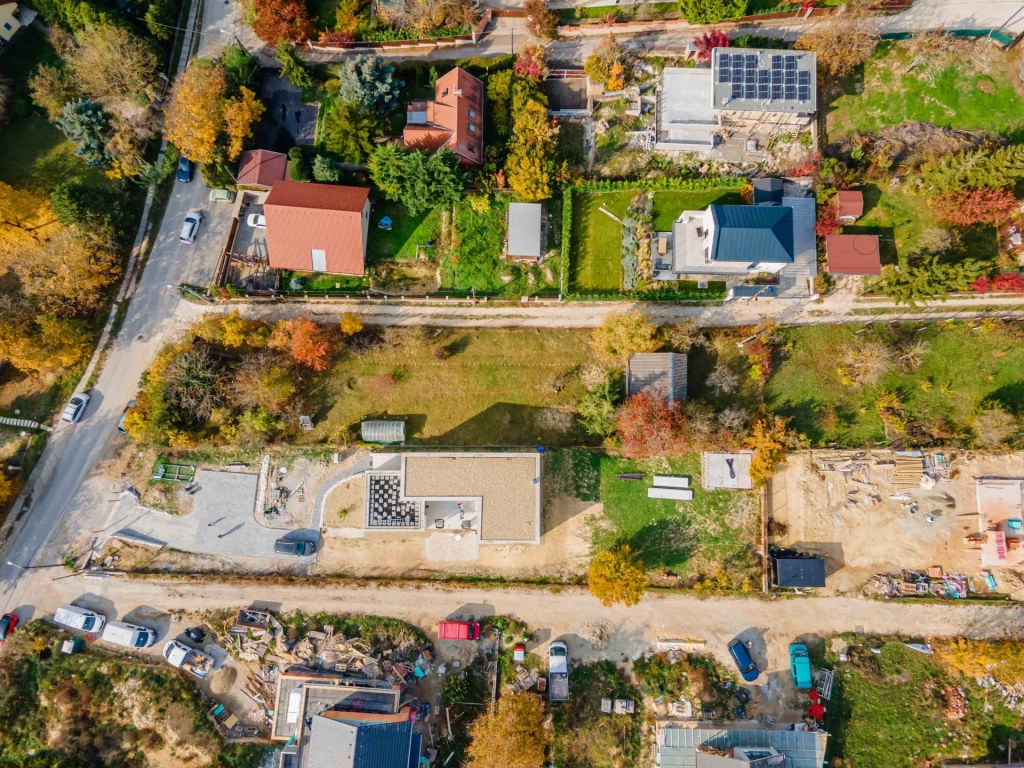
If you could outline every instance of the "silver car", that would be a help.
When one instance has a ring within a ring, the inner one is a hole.
[[[202,219],[201,213],[197,211],[192,211],[187,214],[185,218],[179,240],[184,243],[189,244],[193,243],[197,235]]]
[[[73,396],[65,408],[61,417],[63,421],[73,424],[79,422],[83,417],[90,398],[87,393],[80,393]]]
[[[209,196],[209,202],[214,203],[233,203],[235,198],[235,192],[225,188],[219,188],[217,189],[211,189]]]

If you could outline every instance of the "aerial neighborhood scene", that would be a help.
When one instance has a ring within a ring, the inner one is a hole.
[[[997,0],[0,0],[0,768],[1024,768],[1024,2]]]

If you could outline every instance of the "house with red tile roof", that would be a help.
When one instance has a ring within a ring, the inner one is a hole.
[[[276,182],[286,179],[288,159],[286,154],[260,149],[243,152],[241,156],[237,182],[239,187],[250,187],[262,190],[270,190]]]
[[[349,275],[364,275],[369,221],[369,189],[327,184],[307,183],[284,180],[275,183],[263,206],[266,228],[268,261],[271,268]]]
[[[403,143],[406,148],[435,151],[444,148],[451,150],[464,166],[476,167],[482,164],[484,141],[483,131],[484,87],[481,81],[464,70],[457,67],[439,78],[436,83],[434,99],[409,102],[407,110],[407,123],[403,133]]]

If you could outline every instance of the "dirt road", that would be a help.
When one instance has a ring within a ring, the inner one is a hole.
[[[933,637],[958,635],[974,638],[1021,636],[1024,613],[1019,605],[898,604],[854,598],[700,599],[678,595],[648,595],[637,608],[604,608],[583,589],[570,587],[553,590],[526,590],[491,588],[460,589],[424,584],[418,587],[237,585],[169,580],[89,579],[81,576],[53,579],[60,571],[36,571],[16,611],[24,620],[49,614],[58,604],[72,602],[101,611],[111,620],[132,611],[212,610],[255,604],[279,611],[370,613],[398,617],[431,629],[439,619],[459,613],[480,616],[511,613],[527,621],[536,630],[538,646],[558,637],[567,641],[574,658],[607,658],[622,660],[650,647],[656,640],[705,638],[708,650],[728,663],[726,644],[735,637],[751,641],[759,666],[768,672],[758,681],[771,687],[787,676],[787,646],[794,640],[848,631]],[[579,635],[592,636],[597,625],[605,628],[605,641],[596,648]]]

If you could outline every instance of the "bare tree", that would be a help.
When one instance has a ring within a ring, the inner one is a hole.
[[[739,383],[739,376],[725,365],[719,364],[711,374],[707,377],[707,385],[714,391],[720,394],[724,395],[732,393],[737,387]]]
[[[701,329],[697,327],[693,319],[688,318],[679,324],[666,326],[662,328],[663,335],[668,345],[674,350],[681,353],[687,353],[694,347],[710,349],[711,343],[706,333]]]
[[[737,406],[728,406],[719,413],[717,417],[717,421],[722,428],[736,432],[742,430],[747,424],[749,418],[747,413],[744,409]]]
[[[689,400],[685,405],[686,424],[691,434],[699,441],[704,441],[711,437],[717,430],[713,408],[707,404],[699,401]]]
[[[169,402],[177,406],[189,416],[203,422],[208,421],[213,411],[224,402],[220,394],[220,364],[204,346],[181,352],[176,355],[168,365],[164,379],[166,383],[166,395]]]
[[[871,386],[878,383],[894,366],[894,356],[892,351],[887,345],[880,341],[871,339],[865,340],[856,339],[843,352],[842,363],[846,376],[851,383],[861,386]]]
[[[68,61],[80,88],[93,99],[101,102],[113,111],[121,112],[120,103],[138,104],[141,98],[147,100],[156,76],[157,60],[146,42],[126,29],[109,24],[89,25],[76,34],[77,46]]]
[[[979,412],[975,417],[972,425],[976,435],[976,442],[980,447],[993,448],[1002,446],[1017,430],[1018,426],[1015,417],[1000,407],[993,407]]]

